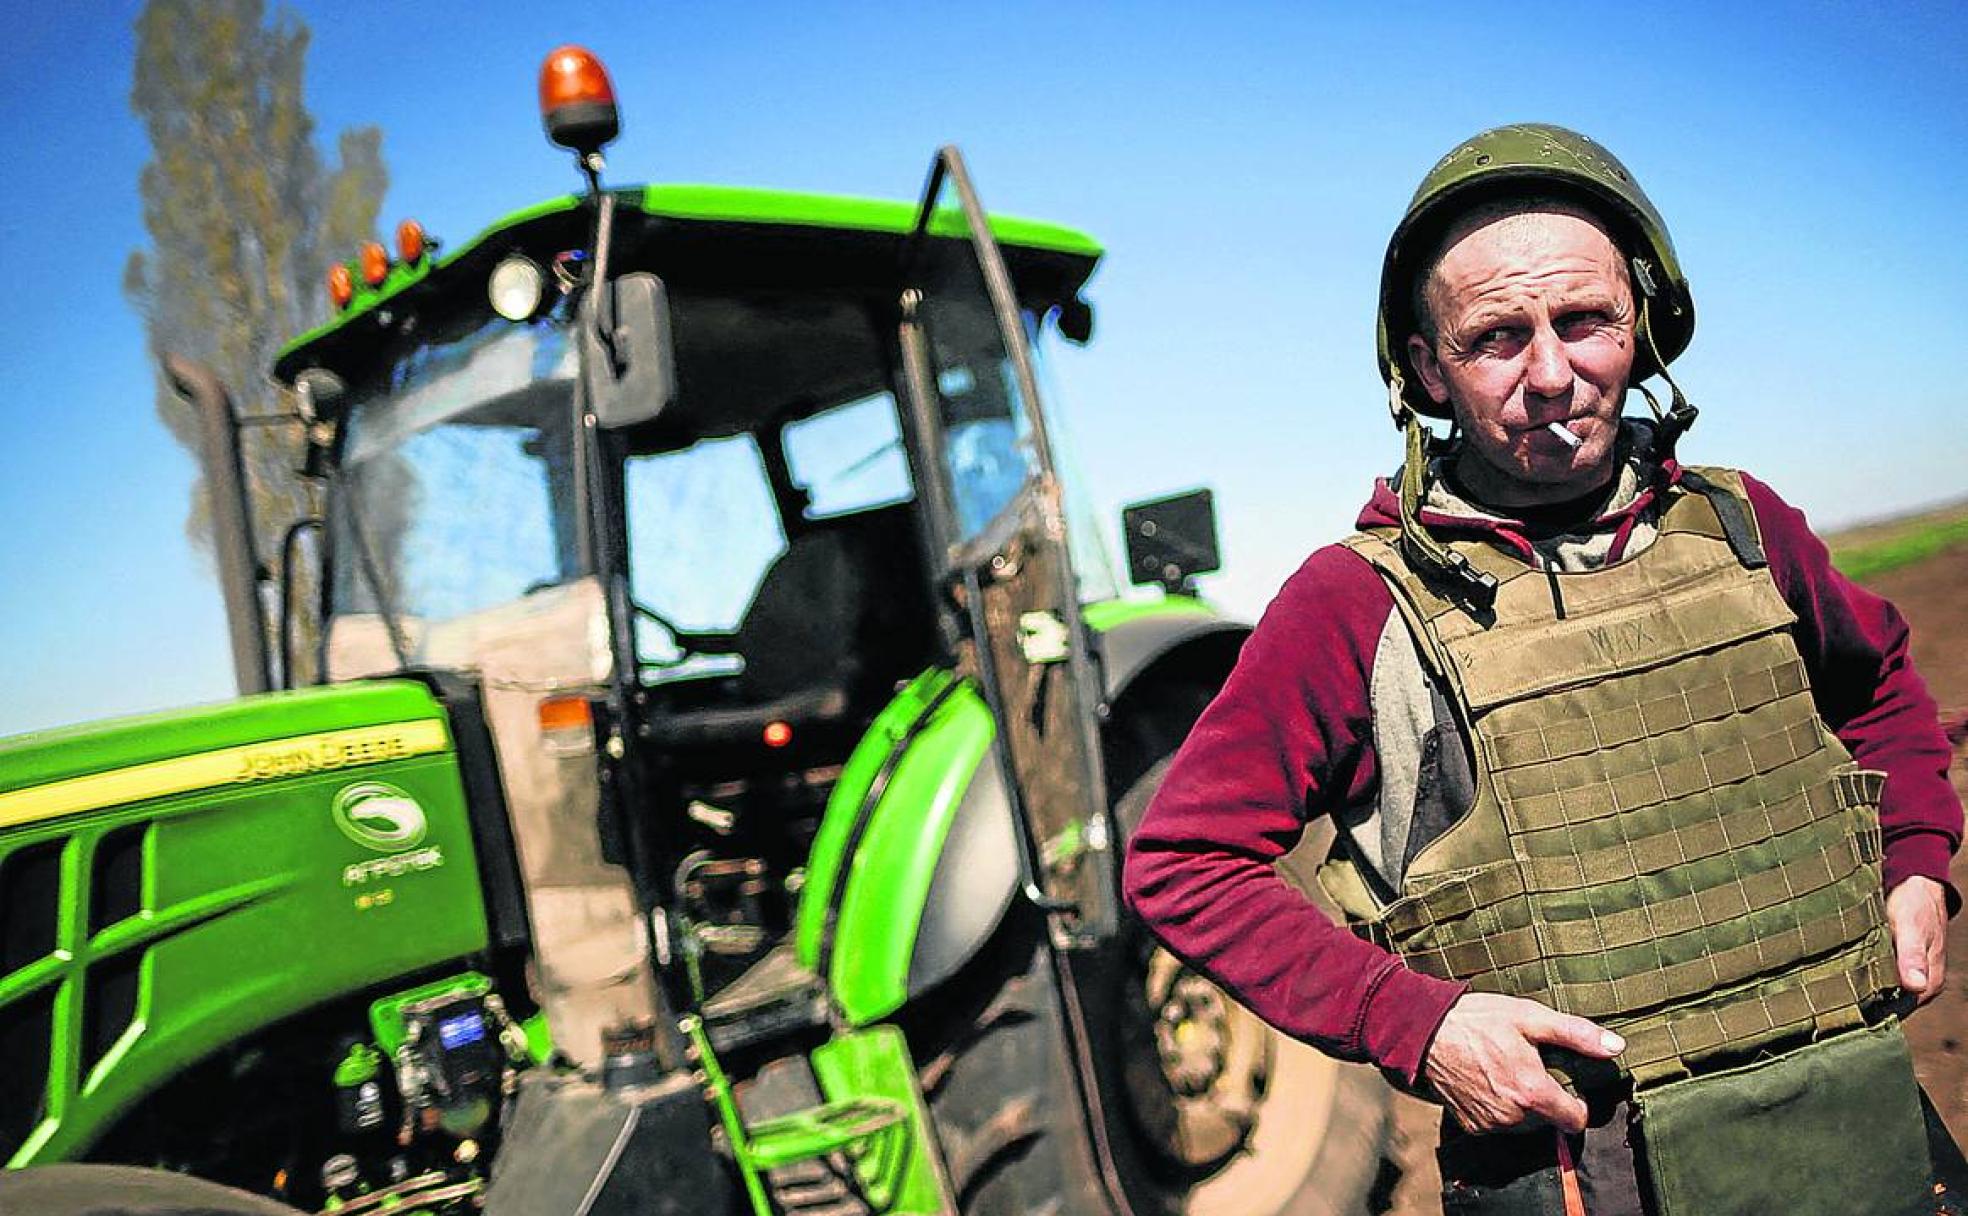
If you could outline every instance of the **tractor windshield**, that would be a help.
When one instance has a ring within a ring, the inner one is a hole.
[[[914,497],[895,400],[866,314],[828,300],[804,308],[695,304],[679,311],[679,344],[709,363],[685,359],[686,397],[630,444],[622,469],[631,594],[637,605],[636,645],[645,678],[661,681],[728,673],[743,666],[752,636],[771,627],[773,605],[805,562],[787,557],[793,541],[809,534],[860,534],[907,515]],[[577,359],[567,322],[551,319],[523,324],[477,319],[415,347],[351,405],[330,508],[331,614],[380,618],[399,664],[445,665],[426,645],[432,627],[497,608],[581,575],[572,420]],[[949,473],[962,526],[973,531],[994,515],[1029,475],[1029,440],[1001,407],[953,426]],[[1113,572],[1067,444],[1055,439],[1083,600],[1113,595]],[[915,561],[911,534],[887,541],[895,579]],[[796,390],[813,384],[828,390],[832,405],[800,404]],[[1050,344],[1050,327],[1028,312],[1025,322],[1038,350]],[[1002,368],[952,372],[980,379],[968,397],[1002,377]],[[686,635],[732,639],[711,654]],[[760,368],[799,378],[796,384],[773,383]]]
[[[397,363],[385,381],[351,409],[331,513],[331,610],[337,614],[381,614],[410,652],[398,657],[416,661],[422,629],[402,629],[403,622],[434,624],[478,612],[575,577],[579,571],[570,422],[576,358],[566,327],[552,320],[520,325],[494,320],[446,342],[421,346]]]

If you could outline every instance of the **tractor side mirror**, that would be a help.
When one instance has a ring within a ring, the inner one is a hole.
[[[613,429],[645,422],[658,416],[676,396],[675,365],[670,312],[665,286],[655,275],[637,272],[613,278],[589,297],[581,330],[590,406],[600,427]],[[602,308],[601,291],[608,292],[607,308]]]
[[[1221,569],[1212,491],[1201,489],[1169,497],[1138,503],[1124,508],[1123,517],[1130,580],[1137,585],[1160,584],[1168,594],[1192,594],[1194,577]]]
[[[1086,345],[1091,339],[1094,329],[1094,315],[1092,307],[1083,299],[1076,296],[1057,305],[1057,326],[1062,337],[1077,345]]]

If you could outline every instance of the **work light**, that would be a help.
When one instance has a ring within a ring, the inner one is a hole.
[[[524,256],[514,254],[505,258],[496,266],[489,279],[488,293],[491,306],[500,316],[513,321],[524,321],[533,317],[539,309],[543,294],[544,276],[539,266]]]

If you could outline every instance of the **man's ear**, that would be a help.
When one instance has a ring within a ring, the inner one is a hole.
[[[1406,347],[1410,361],[1429,397],[1438,405],[1447,404],[1449,396],[1447,384],[1432,344],[1417,332],[1408,337]]]

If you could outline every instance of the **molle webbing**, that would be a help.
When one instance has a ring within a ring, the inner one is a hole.
[[[1862,1007],[1894,983],[1880,881],[1879,775],[1860,771],[1819,719],[1789,628],[1794,619],[1765,570],[1746,566],[1707,496],[1672,493],[1656,543],[1630,560],[1587,574],[1546,575],[1479,543],[1458,543],[1472,564],[1495,573],[1500,583],[1493,606],[1467,604],[1420,579],[1383,538],[1364,534],[1348,542],[1385,574],[1426,661],[1448,686],[1474,750],[1478,792],[1472,812],[1415,856],[1398,899],[1368,929],[1419,971],[1537,1000],[1618,1028],[1630,1044],[1618,1062],[1642,1085],[1698,1070],[1706,1060],[1858,1024]],[[1712,473],[1707,494],[1735,479]]]

